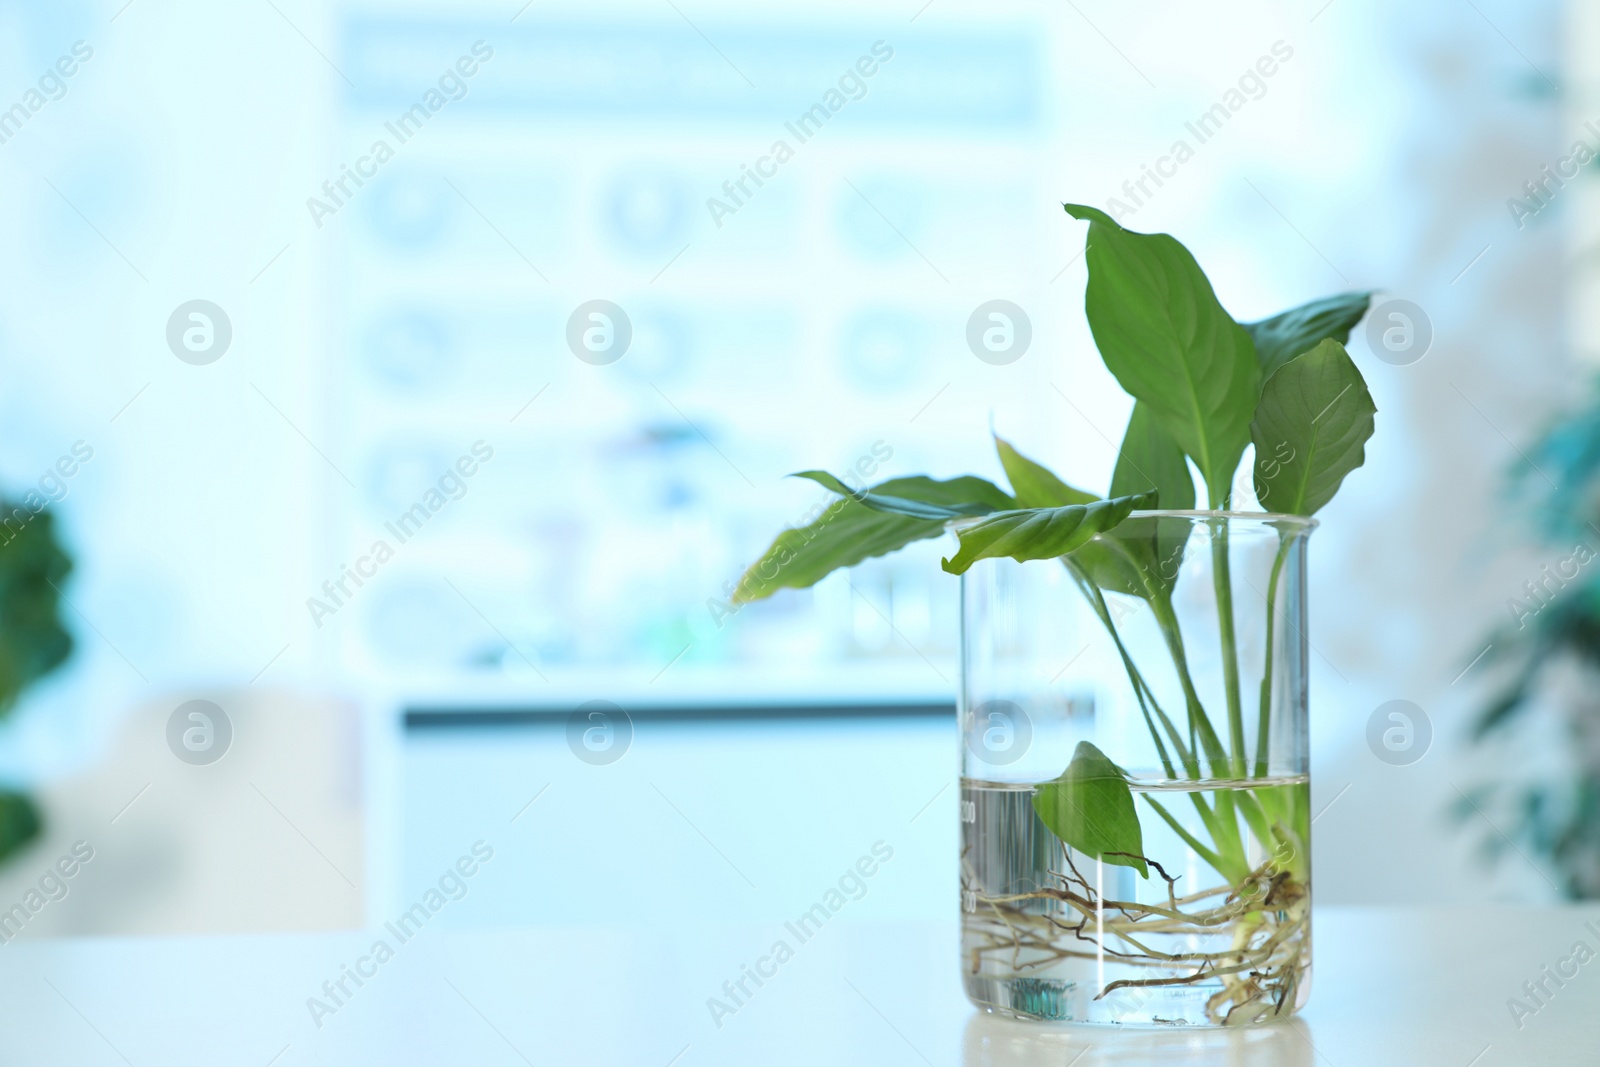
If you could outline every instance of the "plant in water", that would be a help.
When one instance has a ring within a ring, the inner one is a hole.
[[[858,490],[822,470],[800,472],[839,498],[810,525],[783,531],[737,585],[736,600],[748,601],[813,584],[831,572],[953,530],[959,542],[943,570],[963,575],[980,560],[1048,561],[1063,568],[1114,647],[1155,754],[1148,774],[1131,774],[1089,740],[1081,740],[1059,776],[1024,788],[964,781],[970,795],[988,797],[962,820],[983,824],[993,803],[995,836],[1048,843],[1049,863],[1015,893],[973,881],[964,898],[964,944],[970,975],[1000,973],[1008,984],[1008,1001],[974,998],[1023,1016],[1082,1017],[1051,1003],[1050,969],[1069,961],[1097,961],[1093,999],[1145,997],[1180,986],[1201,992],[1206,1022],[1239,1024],[1287,1014],[1299,1005],[1309,958],[1309,786],[1304,773],[1286,775],[1273,768],[1274,649],[1283,643],[1279,590],[1297,532],[1331,499],[1348,473],[1362,464],[1376,408],[1343,343],[1367,310],[1370,294],[1347,292],[1256,322],[1239,324],[1224,309],[1191,253],[1170,235],[1135,233],[1094,208],[1068,204],[1067,213],[1088,222],[1086,312],[1099,355],[1134,403],[1105,497],[1076,488],[996,436],[995,444],[1010,492],[982,478],[900,477]],[[1249,520],[1280,538],[1265,589],[1264,660],[1259,680],[1243,677],[1229,541],[1235,478],[1250,447],[1254,495],[1265,510]],[[1182,632],[1178,596],[1195,526],[1206,526],[1215,640],[1221,681],[1206,703],[1192,669],[1195,634]],[[1122,600],[1148,608],[1169,666],[1138,662],[1112,605]],[[1157,855],[1152,834],[1175,844],[1173,855]],[[1195,512],[1197,473],[1209,510]]]

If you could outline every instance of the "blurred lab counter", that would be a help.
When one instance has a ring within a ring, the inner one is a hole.
[[[0,947],[0,1064],[148,1065],[561,1064],[697,1067],[704,1064],[905,1065],[1126,1065],[1163,1064],[1493,1067],[1600,1063],[1600,907],[1421,909],[1325,908],[1315,913],[1315,988],[1307,1011],[1291,1023],[1225,1033],[1027,1025],[977,1013],[963,998],[957,978],[957,929],[952,923],[832,922],[793,952],[734,1012],[715,1018],[707,1003],[788,935],[780,924],[659,924],[652,927],[389,928],[337,933],[16,940]],[[1511,1011],[1513,997],[1532,1011]]]

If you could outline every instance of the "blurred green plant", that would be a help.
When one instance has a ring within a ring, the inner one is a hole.
[[[1600,554],[1600,381],[1593,383],[1585,406],[1554,423],[1524,454],[1510,474],[1508,492],[1514,512],[1526,516],[1538,545],[1559,551],[1559,558],[1530,579],[1507,603],[1509,621],[1487,636],[1490,647],[1482,659],[1505,679],[1476,717],[1471,737],[1476,744],[1507,746],[1514,731],[1533,729],[1536,708],[1552,713],[1570,740],[1564,751],[1570,769],[1565,776],[1549,774],[1545,767],[1520,778],[1509,775],[1473,786],[1451,810],[1459,821],[1476,820],[1480,812],[1493,811],[1498,829],[1485,832],[1480,846],[1490,862],[1497,862],[1510,847],[1519,847],[1551,866],[1562,892],[1571,899],[1600,899],[1600,698],[1590,696],[1600,675],[1600,566],[1590,565]],[[1501,759],[1495,765],[1510,768],[1514,763]]]
[[[48,511],[34,512],[19,502],[0,500],[0,718],[9,715],[26,689],[61,665],[72,652],[73,638],[63,627],[59,614],[60,586],[72,568],[71,560],[57,540],[53,517]],[[0,789],[0,864],[39,835],[43,823],[36,804],[23,792]]]

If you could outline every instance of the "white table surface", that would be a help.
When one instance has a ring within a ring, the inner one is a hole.
[[[305,1001],[364,952],[382,931],[245,937],[21,940],[0,947],[0,1064],[164,1065],[427,1064],[627,1064],[642,1067],[696,1067],[703,1064],[928,1065],[1273,1064],[1336,1067],[1600,1064],[1600,957],[1580,968],[1537,1014],[1515,1025],[1506,1001],[1582,941],[1600,952],[1600,908],[1585,908],[1409,910],[1327,908],[1315,913],[1315,985],[1307,1012],[1292,1023],[1227,1034],[1028,1025],[979,1014],[965,1001],[957,981],[955,924],[834,921],[803,946],[735,1015],[715,1026],[705,1001],[786,933],[771,924],[422,930],[318,1028]]]

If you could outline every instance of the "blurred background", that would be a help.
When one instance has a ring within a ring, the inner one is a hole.
[[[67,0],[0,4],[0,190],[12,221],[0,231],[0,488],[72,561],[7,595],[43,597],[73,644],[59,666],[40,654],[0,732],[0,774],[31,801],[0,874],[6,904],[81,840],[95,856],[22,935],[340,928],[381,922],[481,839],[497,861],[440,920],[462,925],[791,914],[878,839],[897,856],[857,913],[948,919],[955,903],[956,581],[938,570],[938,541],[734,612],[727,597],[741,570],[827,494],[785,473],[878,459],[878,476],[997,474],[991,427],[1083,487],[1104,492],[1129,404],[1096,357],[1082,312],[1082,230],[1059,204],[1121,202],[1123,224],[1186,242],[1241,322],[1351,288],[1414,304],[1427,340],[1400,363],[1377,358],[1362,328],[1350,342],[1379,408],[1377,436],[1311,542],[1313,775],[1319,900],[1330,903],[1531,901],[1600,893],[1600,748],[1589,667],[1600,644],[1600,603],[1563,562],[1592,544],[1600,441],[1589,369],[1600,348],[1594,152],[1600,150],[1593,9],[1556,0],[1177,4],[723,3],[494,4]],[[1032,337],[1010,363],[982,360],[967,342],[968,317],[993,299],[1021,308]],[[566,723],[591,700],[614,705],[620,759],[578,759]],[[1366,738],[1375,712],[1407,700],[1424,739],[1403,761],[1381,758]],[[3,608],[15,642],[51,632],[50,611]],[[626,334],[620,358],[581,343],[591,327]],[[834,92],[827,122],[791,127]]]

